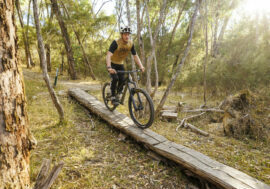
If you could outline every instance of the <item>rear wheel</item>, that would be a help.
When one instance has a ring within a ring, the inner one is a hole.
[[[141,128],[145,129],[151,126],[154,120],[154,106],[151,98],[147,92],[142,89],[138,88],[133,88],[130,95],[128,103],[130,115],[135,124]]]
[[[114,109],[118,106],[113,105],[111,99],[112,94],[111,96],[111,94],[110,83],[105,83],[102,90],[103,100],[106,107],[111,111],[116,110]]]

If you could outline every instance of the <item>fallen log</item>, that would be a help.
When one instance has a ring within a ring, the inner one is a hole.
[[[122,114],[117,111],[112,112],[106,109],[104,105],[94,97],[80,89],[70,89],[68,93],[79,102],[93,113],[99,116],[111,125],[117,128],[134,139],[153,151],[164,157],[177,163],[197,176],[202,178],[213,184],[219,188],[234,189],[239,189],[237,188],[246,189],[270,189],[270,187],[264,183],[248,175],[228,166],[218,162],[212,159],[205,155],[194,150],[181,145],[170,141],[164,137],[156,133],[149,129],[142,130],[136,126],[130,118]]]
[[[201,109],[187,110],[183,110],[182,112],[188,113],[203,112],[215,112],[224,113],[224,110],[213,108],[209,108],[211,109]]]

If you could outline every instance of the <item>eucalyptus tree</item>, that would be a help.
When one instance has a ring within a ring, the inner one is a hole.
[[[28,38],[27,33],[24,26],[22,10],[21,9],[20,2],[21,1],[17,0],[15,2],[16,7],[19,20],[22,30],[22,38],[24,45],[25,55],[27,68],[29,68],[33,66],[34,66],[34,65],[30,51],[29,43],[27,38],[27,36]],[[26,20],[29,20],[29,12],[28,15],[28,19]],[[31,2],[32,1],[29,1],[29,5]],[[27,26],[28,28],[28,23]]]
[[[15,26],[14,5],[14,0],[1,0],[0,3],[1,4],[0,9],[1,14],[0,25],[0,104],[0,149],[1,147],[0,156],[0,188],[30,188],[29,162],[30,158],[30,150],[34,147],[36,143],[30,132],[27,112],[26,101],[23,78],[22,79],[22,74],[18,66],[17,39]]]
[[[67,28],[65,24],[60,11],[59,8],[57,0],[51,0],[52,6],[52,8],[57,19],[60,27],[61,29],[62,35],[64,42],[65,47],[68,61],[69,68],[68,70],[70,75],[73,80],[77,79],[77,74],[75,68],[75,64],[73,52],[70,40],[69,34],[67,30]]]
[[[55,92],[52,87],[47,71],[47,67],[45,51],[44,47],[43,40],[41,33],[39,17],[38,11],[37,9],[36,0],[33,0],[33,7],[34,17],[36,29],[38,45],[41,64],[42,69],[43,73],[43,78],[46,84],[51,97],[54,104],[58,112],[59,116],[60,122],[63,122],[64,120],[64,112],[61,104]]]
[[[181,71],[181,69],[183,65],[184,64],[190,49],[192,38],[193,38],[194,28],[196,21],[197,17],[197,13],[201,5],[201,1],[203,0],[196,0],[195,4],[195,8],[191,21],[189,29],[189,36],[185,50],[182,58],[180,62],[177,66],[175,71],[170,80],[170,82],[167,87],[165,91],[159,104],[156,109],[155,115],[159,115],[159,113],[164,105],[167,98],[175,82]]]

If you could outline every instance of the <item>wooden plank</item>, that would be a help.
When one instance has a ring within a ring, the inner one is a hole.
[[[175,118],[176,120],[177,116],[177,113],[175,113],[166,111],[162,113],[162,117],[167,118]]]
[[[203,178],[214,184],[220,188],[239,189],[270,189],[270,187],[264,183],[253,178],[235,169],[218,162],[205,155],[198,152],[194,150],[167,140],[166,138],[148,129],[143,130],[134,125],[133,121],[128,117],[122,114],[117,111],[111,112],[99,101],[94,97],[83,91],[79,89],[69,89],[69,95],[73,97],[89,110],[99,116],[106,121],[111,125],[119,129],[124,133],[130,136],[135,139],[135,140],[144,144],[152,150],[162,156],[174,161],[187,169],[199,177]]]
[[[175,112],[177,112],[178,108],[177,106],[165,106],[167,105],[163,106],[162,110],[169,110]]]

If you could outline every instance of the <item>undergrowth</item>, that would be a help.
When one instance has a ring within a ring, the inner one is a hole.
[[[119,131],[109,126],[98,118],[92,115],[91,118],[94,123],[94,128],[91,123],[90,118],[83,108],[65,95],[59,96],[65,112],[66,122],[60,125],[58,121],[58,115],[53,105],[43,80],[35,78],[31,79],[29,76],[25,78],[25,85],[28,102],[28,112],[31,130],[38,142],[37,148],[31,151],[30,165],[31,183],[34,183],[40,168],[43,158],[51,159],[54,164],[61,161],[64,161],[64,166],[52,188],[66,189],[71,188],[149,188],[185,188],[188,182],[184,175],[181,174],[180,168],[155,161],[147,156],[147,151],[131,139],[123,141],[118,140]],[[58,86],[55,91],[66,90],[64,86]]]

